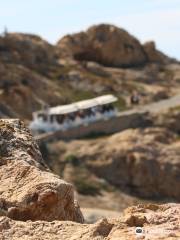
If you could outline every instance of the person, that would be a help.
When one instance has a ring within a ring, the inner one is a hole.
[[[139,104],[140,98],[139,94],[135,91],[134,91],[131,96],[131,99],[130,100],[132,105]]]

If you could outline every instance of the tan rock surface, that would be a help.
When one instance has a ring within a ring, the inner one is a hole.
[[[127,209],[122,216],[116,219],[103,219],[96,223],[91,225],[85,224],[81,224],[70,222],[65,222],[55,221],[51,222],[39,221],[33,222],[29,221],[25,222],[11,220],[6,217],[0,217],[0,235],[1,239],[6,240],[12,239],[15,240],[39,240],[43,239],[52,240],[80,240],[78,239],[87,240],[126,240],[147,239],[154,240],[158,239],[165,240],[180,239],[180,204],[170,204],[158,206],[159,205],[141,205]],[[135,232],[136,227],[143,227],[143,234],[138,237]]]
[[[0,203],[1,215],[4,215],[16,220],[45,220],[49,221],[54,220],[68,220],[82,222],[83,220],[82,215],[78,206],[74,199],[74,191],[72,185],[67,183],[51,173],[45,165],[39,150],[37,146],[33,140],[31,135],[20,120],[0,120]]]

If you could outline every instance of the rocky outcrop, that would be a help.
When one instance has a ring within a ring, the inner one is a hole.
[[[34,111],[41,109],[42,106],[46,104],[53,105],[59,104],[63,98],[61,93],[61,89],[54,83],[53,83],[47,78],[21,65],[13,64],[7,64],[1,63],[0,66],[0,110],[5,115],[9,117],[17,117],[21,116],[21,118],[26,119],[31,118]]]
[[[119,28],[112,25],[101,24],[101,25],[94,26],[88,29],[87,32],[82,32],[77,34],[65,36],[56,44],[59,49],[60,55],[69,56],[81,61],[93,61],[107,66],[120,67],[130,67],[142,65],[147,62],[147,58],[143,48],[138,40],[132,36],[124,30]]]
[[[16,33],[8,33],[3,36],[0,37],[0,59],[4,62],[9,63],[20,64],[32,69],[36,70],[39,72],[45,73],[49,67],[57,64],[56,61],[56,48],[41,38],[35,35]]]
[[[50,172],[44,163],[40,152],[31,135],[20,120],[0,120],[0,196],[0,215],[3,215],[15,220],[19,220],[23,221],[28,220],[44,220],[48,221],[57,220],[68,220],[82,222],[83,218],[77,203],[74,201],[74,193],[72,185],[65,182]],[[1,232],[4,225],[0,224],[0,230]]]
[[[176,60],[174,60],[172,59],[167,56],[158,50],[157,51],[155,42],[151,41],[150,42],[146,42],[143,46],[149,62],[151,62],[163,64],[167,64],[172,62]]]
[[[155,48],[154,43],[148,43],[144,46],[136,39],[124,30],[111,25],[103,24],[89,28],[86,32],[73,35],[69,35],[60,40],[57,45],[52,45],[38,36],[29,34],[13,33],[5,33],[0,36],[0,117],[9,117],[20,118],[24,120],[30,120],[33,112],[41,109],[42,105],[47,105],[54,106],[62,104],[71,103],[78,100],[82,100],[109,93],[115,94],[119,98],[118,105],[121,110],[128,106],[131,94],[136,91],[142,96],[140,104],[147,103],[174,95],[179,92],[179,88],[180,65],[176,63],[161,53]],[[138,65],[138,69],[133,67]]]
[[[82,239],[83,240],[114,240],[118,239],[122,240],[149,239],[154,240],[159,239],[163,240],[178,239],[180,238],[180,204],[171,204],[161,205],[161,206],[149,204],[150,205],[140,205],[136,207],[132,207],[127,209],[122,216],[117,219],[103,219],[96,223],[91,225],[85,224],[81,224],[70,222],[61,222],[57,221],[49,222],[42,221],[30,222],[32,221],[24,222],[11,220],[6,217],[0,217],[0,238],[6,240],[10,239],[17,240],[22,240],[26,239],[37,240],[45,239],[50,240],[67,240],[71,239],[76,240]],[[136,227],[142,227],[142,234],[136,234]]]
[[[179,181],[180,169],[179,152],[180,142],[177,135],[163,128],[148,128],[144,129],[130,129],[113,135],[109,137],[101,138],[94,140],[86,140],[72,141],[66,145],[62,142],[56,143],[50,145],[50,152],[60,156],[51,160],[50,164],[55,171],[62,174],[66,168],[61,166],[66,166],[68,158],[75,159],[79,163],[78,168],[79,169],[87,168],[86,169],[100,178],[105,180],[112,185],[123,191],[128,192],[137,196],[146,197],[155,197],[159,199],[168,198],[180,200],[180,185]],[[72,173],[69,177],[70,181]]]
[[[171,63],[176,61],[170,58],[161,52],[157,50],[154,42],[148,42],[143,45],[134,37],[124,30],[115,26],[106,24],[101,24],[89,28],[86,32],[82,32],[75,34],[66,36],[59,40],[57,44],[59,51],[60,56],[72,59],[73,58],[77,60],[84,61],[91,61],[99,63],[106,66],[113,67],[133,67],[145,65],[147,63],[157,63],[164,64]]]

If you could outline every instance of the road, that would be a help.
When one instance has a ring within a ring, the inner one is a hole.
[[[155,113],[159,113],[158,112],[167,110],[171,108],[174,108],[180,106],[180,95],[177,95],[175,96],[165,100],[162,100],[158,102],[153,103],[143,106],[143,108],[146,112],[147,111]]]

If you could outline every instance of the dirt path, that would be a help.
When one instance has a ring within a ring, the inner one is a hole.
[[[177,95],[175,96],[165,100],[162,100],[158,102],[149,104],[142,107],[142,109],[149,111],[149,112],[158,113],[158,112],[168,110],[168,109],[180,106],[180,95]]]

